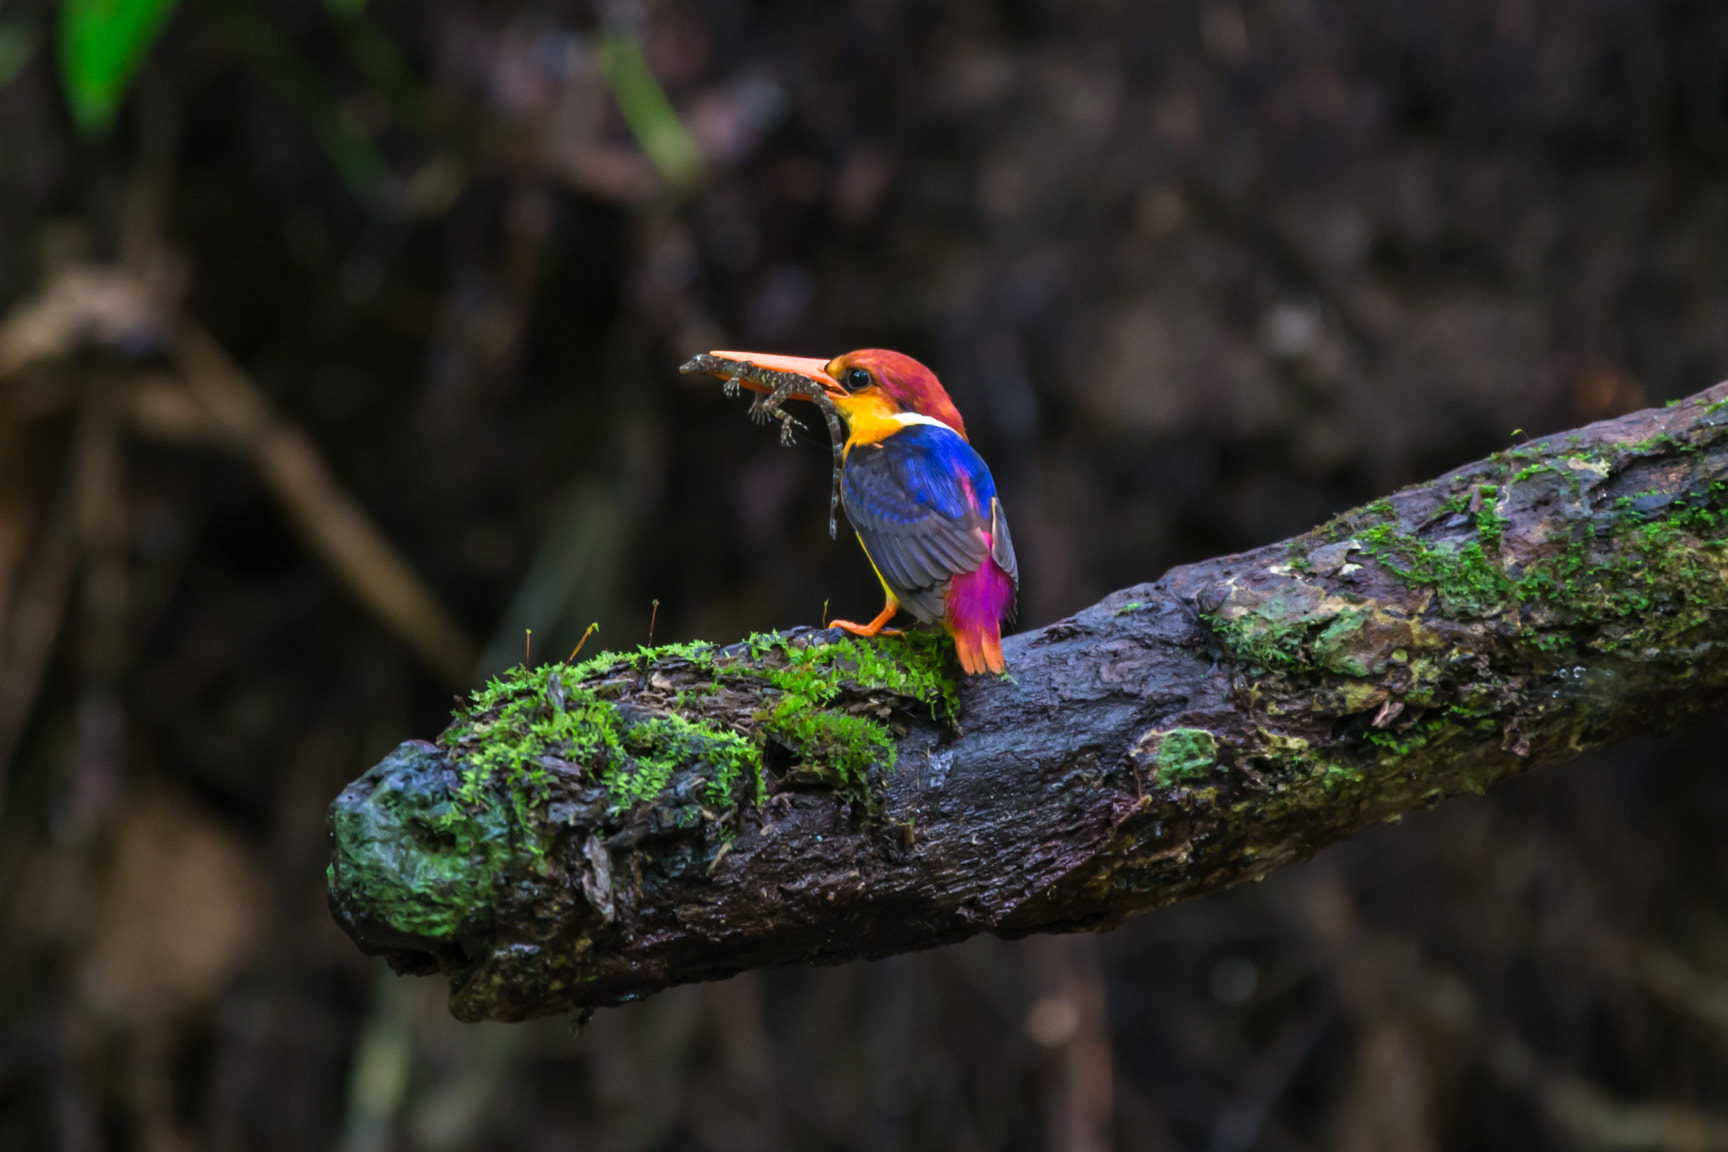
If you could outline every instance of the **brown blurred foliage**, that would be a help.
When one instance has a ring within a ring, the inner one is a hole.
[[[826,540],[826,444],[785,451],[710,384],[674,376],[683,357],[716,346],[830,355],[866,343],[910,351],[943,375],[1002,487],[1022,553],[1025,622],[1037,626],[1174,563],[1270,540],[1510,441],[1689,394],[1728,371],[1728,8],[1702,0],[960,0],[862,0],[829,6],[659,0],[601,5],[210,0],[178,11],[106,142],[80,141],[57,91],[48,0],[0,6],[0,32],[37,49],[0,91],[0,991],[0,1148],[125,1149],[1272,1149],[1728,1149],[1728,804],[1716,728],[1623,748],[1366,836],[1264,883],[1151,915],[1108,936],[988,941],[861,966],[757,973],[603,1013],[579,1036],[562,1022],[468,1028],[448,1018],[437,981],[396,980],[356,954],[323,910],[323,806],[397,740],[438,731],[452,691],[523,656],[561,656],[592,621],[613,647],[657,639],[721,638],[870,608],[873,581],[853,546]],[[616,47],[637,45],[700,151],[699,171],[621,112]]]

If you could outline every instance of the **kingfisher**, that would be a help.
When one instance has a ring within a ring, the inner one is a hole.
[[[1000,627],[1013,614],[1019,573],[1008,525],[989,467],[968,440],[963,419],[934,372],[912,357],[886,349],[859,349],[828,360],[727,351],[709,353],[714,359],[805,377],[837,408],[846,426],[840,466],[840,498],[848,520],[886,593],[882,611],[866,625],[838,619],[830,624],[862,638],[898,632],[886,626],[902,608],[923,623],[939,623],[952,638],[965,673],[1005,672]],[[732,379],[760,393],[771,389],[742,375]]]

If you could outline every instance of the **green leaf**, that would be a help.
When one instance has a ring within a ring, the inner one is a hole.
[[[698,146],[679,119],[666,94],[649,67],[636,36],[611,31],[602,37],[597,51],[601,69],[629,127],[644,152],[668,184],[683,187],[693,184],[701,174],[703,160]]]
[[[68,102],[79,129],[90,137],[103,136],[112,126],[118,105],[151,44],[177,0],[61,0],[59,28],[59,64]]]
[[[14,23],[0,23],[0,88],[5,85],[18,75],[29,61],[37,45],[37,36],[32,30]]]

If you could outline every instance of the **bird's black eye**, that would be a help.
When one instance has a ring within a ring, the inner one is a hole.
[[[853,368],[846,373],[844,379],[845,386],[851,391],[856,392],[868,387],[873,383],[871,373],[863,368]]]

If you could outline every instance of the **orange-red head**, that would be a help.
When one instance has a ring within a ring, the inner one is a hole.
[[[912,357],[887,349],[860,349],[835,358],[826,365],[826,373],[839,382],[855,405],[878,394],[892,405],[895,411],[930,417],[948,425],[964,438],[966,434],[962,417],[934,373]],[[848,406],[836,396],[836,403],[846,412]]]
[[[818,383],[846,417],[856,439],[876,439],[897,424],[892,419],[899,415],[916,415],[939,421],[966,437],[963,419],[933,371],[911,357],[887,349],[859,349],[825,361],[810,358],[728,351],[713,351],[712,357],[780,371],[798,373]],[[767,390],[750,380],[741,380],[744,385],[759,391]]]

